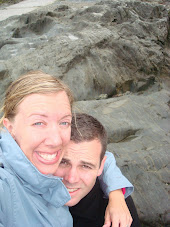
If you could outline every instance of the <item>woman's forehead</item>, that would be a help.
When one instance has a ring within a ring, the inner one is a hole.
[[[32,114],[46,115],[47,113],[50,114],[54,114],[63,112],[64,115],[71,115],[71,110],[70,103],[68,97],[64,91],[61,92],[48,94],[32,94],[25,97],[23,101],[19,104],[17,113],[21,112],[27,112],[27,116],[34,115]]]

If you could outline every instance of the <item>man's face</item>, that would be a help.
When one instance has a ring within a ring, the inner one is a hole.
[[[70,194],[71,198],[71,200],[65,205],[69,206],[73,206],[76,205],[79,201],[89,193],[93,187],[96,181],[96,177],[100,175],[102,172],[105,160],[105,157],[102,161],[101,166],[100,164],[101,144],[98,140],[94,140],[90,142],[82,142],[77,144],[72,141],[71,140],[67,146],[66,145],[66,150],[64,154],[64,156],[57,170],[55,175],[63,178],[63,182],[67,188]]]

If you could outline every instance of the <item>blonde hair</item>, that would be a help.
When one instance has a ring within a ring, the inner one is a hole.
[[[10,120],[14,118],[17,112],[17,108],[19,104],[23,101],[25,97],[31,94],[37,94],[35,93],[43,94],[52,93],[56,93],[60,91],[65,91],[67,95],[70,102],[71,107],[73,103],[73,97],[72,93],[68,87],[60,80],[52,76],[41,71],[32,71],[19,77],[18,79],[11,83],[7,90],[4,98],[4,102],[1,109],[3,115],[0,120],[0,127],[4,126],[3,125],[3,119],[6,118],[10,119]]]

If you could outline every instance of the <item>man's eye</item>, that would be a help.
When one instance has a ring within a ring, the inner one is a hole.
[[[60,165],[67,166],[68,164],[69,163],[63,160],[60,162]]]
[[[86,165],[81,166],[85,169],[91,169],[91,167]]]

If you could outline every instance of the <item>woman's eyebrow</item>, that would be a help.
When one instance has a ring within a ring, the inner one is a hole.
[[[68,117],[72,118],[72,115],[70,114],[68,114],[64,116],[60,119],[62,119]]]
[[[43,113],[32,113],[27,117],[38,116],[47,117],[47,114]]]
[[[35,112],[36,113],[31,113],[28,117],[34,116],[39,115],[37,116],[47,117],[47,114],[43,113],[39,113]],[[64,119],[64,118],[68,117],[72,118],[72,115],[70,114],[68,114],[64,116],[60,119]]]

